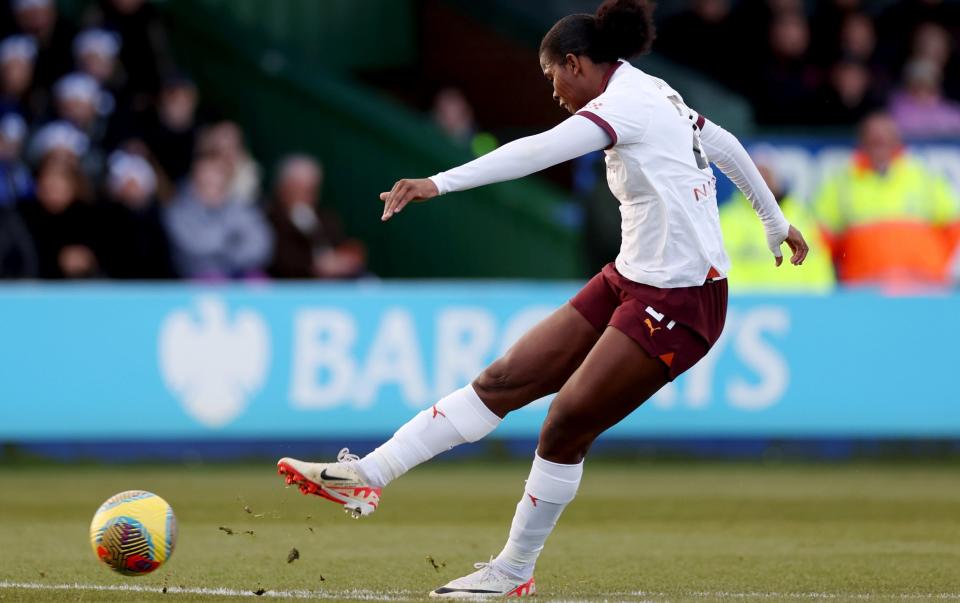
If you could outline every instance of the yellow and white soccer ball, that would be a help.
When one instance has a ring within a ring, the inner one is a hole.
[[[131,490],[114,495],[105,501],[96,512],[90,527],[91,545],[98,558],[114,570],[122,574],[132,576],[142,575],[152,572],[169,559],[173,552],[177,536],[177,523],[172,507],[162,498],[152,493],[139,490]]]

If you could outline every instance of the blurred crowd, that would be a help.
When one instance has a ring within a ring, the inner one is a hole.
[[[905,147],[897,122],[889,112],[876,112],[867,116],[859,126],[857,147],[847,163],[825,177],[811,199],[798,199],[778,171],[778,148],[772,147],[753,149],[753,158],[789,221],[806,235],[812,251],[802,269],[777,269],[772,262],[759,225],[746,198],[737,191],[720,209],[721,227],[733,267],[729,274],[734,289],[825,292],[837,284],[881,286],[907,291],[960,285],[960,197],[944,176],[922,163]]]
[[[365,246],[345,236],[336,215],[319,204],[324,172],[319,162],[310,156],[290,155],[279,162],[271,191],[265,196],[263,170],[248,150],[242,126],[204,111],[196,85],[176,67],[160,14],[147,0],[98,0],[75,24],[62,16],[54,0],[0,0],[0,278],[80,279],[85,278],[147,279],[350,278],[366,273]]]
[[[292,153],[272,166],[270,186],[265,186],[265,171],[248,147],[242,125],[217,116],[215,108],[205,106],[195,83],[176,66],[160,13],[148,0],[90,0],[90,8],[75,22],[62,17],[54,0],[0,0],[0,278],[83,279],[309,279],[352,278],[367,274],[365,245],[347,236],[336,213],[322,204],[323,168],[314,157]],[[806,5],[800,0],[692,0],[686,10],[671,13],[661,22],[657,50],[679,62],[703,71],[753,100],[761,124],[858,125],[857,148],[847,166],[825,178],[811,198],[797,198],[779,172],[776,148],[754,150],[754,157],[790,221],[810,237],[814,251],[803,270],[775,270],[749,203],[738,192],[721,204],[720,219],[734,266],[730,280],[739,288],[824,291],[839,283],[938,286],[960,283],[960,197],[944,178],[913,157],[903,140],[960,138],[960,63],[956,47],[960,32],[960,3],[937,0],[897,0],[878,4],[854,0],[824,0]],[[444,87],[436,96],[431,112],[438,129],[478,156],[498,146],[497,138],[478,127],[473,109],[461,90]],[[602,198],[588,205],[585,228],[592,263],[603,264],[615,255],[619,217],[604,185]]]
[[[898,0],[877,3],[866,0],[819,0],[813,4],[798,0],[690,0],[688,8],[665,19],[658,27],[657,52],[708,75],[750,99],[759,123],[777,125],[853,125],[877,109],[887,108],[906,138],[960,136],[960,58],[956,49],[960,33],[960,4],[943,0]]]

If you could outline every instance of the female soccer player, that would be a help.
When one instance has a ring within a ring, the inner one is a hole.
[[[483,371],[473,383],[447,396],[400,428],[391,439],[362,459],[342,450],[337,463],[309,463],[287,458],[278,461],[279,472],[302,490],[341,503],[356,516],[372,513],[379,503],[381,488],[413,467],[454,446],[484,438],[510,412],[544,396],[557,392],[541,430],[533,465],[502,552],[476,571],[431,592],[436,597],[523,596],[534,594],[534,563],[565,506],[573,500],[581,478],[584,458],[593,441],[704,356],[721,335],[726,313],[728,260],[722,245],[711,160],[749,197],[764,227],[776,265],[782,264],[781,243],[789,244],[794,265],[802,264],[808,248],[800,232],[789,225],[742,145],[730,134],[688,107],[670,86],[621,60],[647,51],[653,38],[650,4],[645,0],[606,0],[595,15],[579,14],[562,18],[543,38],[539,55],[543,74],[553,85],[553,98],[573,116],[545,133],[517,140],[472,162],[426,179],[403,179],[379,197],[385,203],[382,220],[390,220],[411,202],[517,178],[596,150],[606,149],[607,180],[623,214],[620,254],[566,304],[522,337],[506,354]]]

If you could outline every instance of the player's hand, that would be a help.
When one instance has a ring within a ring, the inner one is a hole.
[[[809,247],[800,231],[791,225],[784,243],[786,243],[793,253],[790,262],[794,265],[798,266],[802,264],[806,257],[809,251]],[[775,263],[778,267],[782,264],[783,258],[779,255],[775,257]]]
[[[424,201],[439,195],[439,191],[431,179],[403,179],[396,182],[391,191],[380,194],[380,199],[385,203],[381,221],[387,221],[402,210],[410,201]]]

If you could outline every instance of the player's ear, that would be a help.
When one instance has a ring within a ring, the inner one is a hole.
[[[571,71],[571,73],[575,75],[579,73],[582,69],[580,58],[576,55],[572,53],[567,53],[564,58],[564,66]]]

